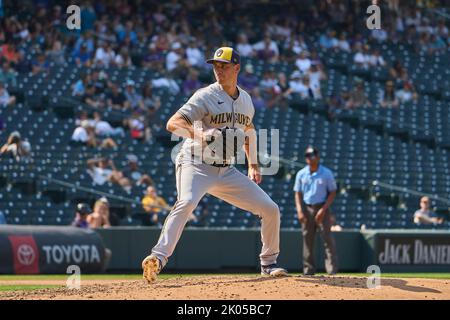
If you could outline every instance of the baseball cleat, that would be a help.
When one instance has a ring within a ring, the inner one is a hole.
[[[157,257],[153,255],[149,255],[142,261],[143,277],[149,283],[155,281],[161,269],[161,263],[159,259]]]
[[[288,274],[287,270],[277,267],[276,264],[270,264],[272,265],[265,266],[261,266],[261,275],[266,276],[276,277],[280,277],[287,276]]]

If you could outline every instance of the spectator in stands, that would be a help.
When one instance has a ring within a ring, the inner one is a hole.
[[[89,74],[85,74],[81,76],[81,77],[72,87],[72,96],[79,97],[83,97],[86,91],[87,85],[88,87],[90,80],[91,82],[90,76]]]
[[[66,60],[65,55],[65,51],[66,47],[64,46],[60,40],[55,40],[51,46],[46,53],[46,54],[48,61],[52,61],[53,62],[58,66],[62,66],[65,62]]]
[[[204,56],[202,52],[199,47],[199,45],[195,39],[192,39],[189,43],[189,44],[186,50],[186,54],[187,62],[190,67],[200,67],[203,63],[204,65]]]
[[[351,91],[349,99],[346,104],[346,108],[349,109],[354,109],[365,106],[371,107],[372,105],[366,94],[364,90],[364,82],[361,80],[356,80],[356,84],[354,89]]]
[[[89,124],[89,125],[94,126],[95,124],[93,120],[89,118],[88,112],[84,110],[83,109],[80,113],[78,118],[76,119],[75,120],[75,124],[76,126],[80,126],[82,122],[82,121],[87,120]]]
[[[322,97],[321,88],[321,83],[328,78],[326,74],[323,70],[321,66],[314,62],[314,63],[311,64],[311,67],[307,73],[310,80],[311,87],[313,90],[315,97]]]
[[[11,106],[15,105],[16,101],[16,97],[9,94],[9,93],[5,86],[1,81],[0,84],[0,106],[5,107]]]
[[[278,46],[275,41],[271,39],[270,35],[266,34],[263,40],[253,45],[253,49],[254,49],[258,58],[273,63],[278,61],[279,57],[279,51]]]
[[[255,54],[253,46],[249,43],[246,34],[241,33],[241,34],[238,35],[236,48],[237,52],[239,52],[241,56],[248,57],[253,57]]]
[[[160,72],[164,69],[165,59],[165,57],[162,51],[158,51],[156,47],[155,43],[151,43],[148,47],[148,49],[147,53],[146,53],[143,58],[142,65],[144,68],[154,69],[153,70]]]
[[[95,122],[88,120],[82,120],[74,131],[71,138],[71,143],[74,145],[85,145],[89,147],[97,147],[98,143],[97,139],[95,135]],[[117,148],[117,145],[114,140],[108,137],[101,141],[100,148]]]
[[[256,110],[264,109],[268,106],[265,99],[261,96],[260,91],[258,87],[256,87],[252,92],[252,101],[254,106]]]
[[[107,95],[107,105],[115,109],[123,110],[129,108],[130,104],[127,100],[127,99],[116,83],[112,83],[110,88],[110,92]]]
[[[149,142],[152,137],[152,134],[150,126],[149,128],[148,126],[145,115],[142,114],[135,110],[132,114],[131,118],[125,120],[125,126],[126,124],[129,128],[131,136],[134,139],[143,140],[141,141]]]
[[[95,185],[102,185],[109,181],[110,182],[117,184],[123,187],[127,191],[131,191],[131,183],[129,179],[123,176],[123,173],[116,168],[113,161],[105,158],[98,159],[89,159],[87,162],[88,172],[92,178]]]
[[[150,186],[146,189],[146,193],[141,202],[144,210],[151,215],[151,221],[154,225],[158,223],[158,213],[162,210],[166,210],[170,212],[171,208],[163,198],[157,195],[157,192],[154,186]]]
[[[168,90],[170,94],[177,95],[180,91],[181,90],[174,78],[174,75],[171,74],[166,71],[163,71],[161,77],[159,78],[153,79],[151,83],[152,83],[153,88],[163,88]]]
[[[145,109],[142,97],[136,90],[135,87],[135,83],[133,80],[129,79],[126,82],[125,92],[124,94],[127,102],[133,111],[140,110],[145,110]]]
[[[429,38],[428,45],[426,46],[427,52],[430,55],[434,54],[437,52],[445,52],[447,45],[445,41],[440,37],[435,35],[430,35]]]
[[[386,82],[384,93],[382,90],[380,98],[380,103],[381,107],[385,108],[388,107],[396,107],[400,106],[398,100],[394,91],[394,85],[393,81],[390,80]]]
[[[277,79],[277,83],[273,90],[273,94],[272,99],[268,102],[267,107],[270,108],[274,106],[278,106],[282,108],[286,108],[287,106],[287,97],[286,93],[289,89],[289,84],[286,77],[285,73],[281,72],[280,72]]]
[[[94,108],[102,108],[104,107],[106,103],[105,103],[104,99],[102,99],[100,95],[96,94],[96,88],[93,84],[89,84],[86,88],[83,96],[82,97],[82,101],[88,105]]]
[[[413,86],[410,82],[406,81],[403,84],[403,85],[402,89],[397,90],[395,94],[400,103],[404,103],[412,101],[416,102],[418,99],[418,95]]]
[[[6,61],[12,63],[18,63],[20,58],[19,55],[21,54],[16,50],[16,46],[15,43],[4,43],[1,47],[0,54],[0,58],[2,58]]]
[[[111,226],[111,224],[109,220],[109,203],[107,199],[103,197],[95,202],[94,207],[94,211],[88,215],[86,219],[88,223],[90,228],[94,229],[101,228],[106,228]]]
[[[351,50],[349,42],[347,39],[347,36],[345,32],[342,32],[339,37],[339,39],[337,42],[336,48],[343,51],[348,52],[352,51]]]
[[[25,160],[29,158],[31,154],[31,144],[27,141],[22,139],[20,133],[17,131],[13,131],[9,136],[6,143],[0,149],[0,156],[4,157],[8,157],[16,160],[17,161]]]
[[[326,33],[321,35],[319,39],[319,44],[322,48],[327,50],[336,48],[338,45],[338,40],[336,37],[336,31],[332,30],[330,30]]]
[[[369,46],[367,45],[362,46],[358,44],[355,48],[356,49],[356,53],[353,60],[356,65],[360,68],[367,69],[370,67],[370,63],[371,59],[369,52]]]
[[[280,59],[288,63],[295,63],[295,61],[300,53],[307,49],[296,47],[296,42],[294,38],[292,38],[285,42],[285,48],[284,46],[282,52],[280,55]]]
[[[324,69],[324,65],[321,60],[319,56],[317,51],[314,49],[310,51],[309,58],[311,60],[311,64],[316,64],[322,69]]]
[[[448,38],[449,34],[449,30],[445,24],[445,20],[441,19],[440,19],[435,29],[435,34],[443,39],[444,39]]]
[[[37,58],[32,62],[32,71],[33,75],[35,75],[42,72],[47,72],[49,69],[50,64],[49,63],[47,60],[46,56],[43,54],[39,54]]]
[[[183,81],[182,88],[183,93],[187,96],[189,96],[203,85],[201,83],[198,79],[199,74],[197,70],[191,68],[189,71],[187,78]]]
[[[71,138],[71,142],[74,144],[86,145],[90,147],[96,147],[97,143],[95,136],[95,132],[92,125],[89,122],[89,120],[82,120],[76,128],[73,133]]]
[[[414,223],[417,224],[442,224],[444,220],[442,219],[444,218],[438,218],[430,208],[430,198],[425,196],[420,199],[420,209],[417,210],[414,214]]]
[[[86,44],[82,44],[79,50],[77,50],[73,53],[73,57],[77,66],[79,67],[82,66],[89,67],[91,63],[91,55],[88,51],[87,46]]]
[[[302,76],[300,72],[298,71],[294,71],[290,78],[292,79],[289,83],[289,90],[284,94],[287,96],[292,95],[290,94],[295,94],[299,95],[302,99],[311,99],[316,98],[313,88],[311,88],[309,76]]]
[[[111,46],[108,42],[104,41],[99,41],[98,47],[96,50],[94,61],[95,66],[100,67],[106,68],[113,64],[114,64],[115,58],[115,53]]]
[[[348,90],[343,89],[341,93],[335,93],[332,95],[327,99],[327,103],[328,119],[332,120],[345,109],[347,102],[350,98]]]
[[[244,68],[244,72],[241,73],[238,77],[238,82],[241,87],[245,90],[251,93],[253,89],[257,87],[258,83],[258,78],[255,76],[253,66],[250,64],[246,64]]]
[[[311,66],[311,60],[307,57],[308,53],[306,51],[302,51],[295,62],[296,67],[304,74],[308,72]]]
[[[174,42],[171,47],[171,51],[167,54],[166,59],[166,70],[170,72],[176,72],[177,69],[182,65],[184,57],[184,54],[182,46],[179,42]]]
[[[78,203],[77,205],[75,218],[71,225],[78,228],[88,229],[89,228],[89,224],[87,220],[88,215],[89,215],[92,211],[88,204],[84,203]]]
[[[110,83],[108,79],[108,75],[102,70],[97,69],[93,69],[90,76],[90,80],[89,85],[93,86],[95,89],[95,94],[100,97],[103,101],[106,89],[110,86]]]
[[[299,34],[295,36],[293,36],[291,37],[293,44],[292,50],[298,55],[299,54],[303,51],[309,52],[308,51],[308,46],[303,36]]]
[[[142,92],[142,93],[144,108],[147,112],[147,115],[150,122],[153,118],[155,114],[160,107],[161,106],[161,102],[158,96],[153,95],[153,87],[151,82],[147,82],[144,86]]]
[[[379,50],[374,50],[369,56],[369,65],[372,67],[385,67],[386,65],[386,63],[381,54]]]
[[[9,61],[4,61],[0,70],[0,83],[9,84],[7,85],[13,86],[13,87],[17,85],[17,80],[18,72],[12,68],[11,63],[7,62]]]
[[[127,20],[124,27],[120,24],[116,29],[117,34],[116,35],[119,41],[119,43],[125,43],[128,41],[131,46],[135,45],[137,43],[138,39],[136,31],[134,29],[134,22],[130,20]]]
[[[278,81],[277,80],[275,73],[272,71],[268,70],[264,72],[262,80],[259,83],[259,89],[264,93],[262,94],[266,97],[270,97]]]
[[[120,127],[113,128],[107,121],[103,120],[99,112],[95,111],[97,112],[94,112],[94,122],[95,134],[101,137],[112,137],[117,136],[124,137],[125,135],[124,128]]]
[[[393,80],[397,80],[408,81],[409,77],[406,69],[401,63],[399,60],[396,60],[391,68],[390,67],[389,73],[391,77]]]
[[[141,172],[139,168],[138,159],[136,155],[130,154],[126,157],[128,161],[128,167],[126,168],[122,171],[124,176],[126,177],[137,186],[146,185],[146,186],[150,186],[154,185],[154,183],[150,176]]]
[[[115,57],[114,63],[117,67],[122,68],[128,68],[132,66],[133,65],[132,62],[128,49],[126,47],[122,47],[119,52]]]

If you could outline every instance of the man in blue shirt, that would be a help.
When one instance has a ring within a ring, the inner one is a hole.
[[[317,228],[319,228],[321,236],[324,242],[326,256],[325,267],[328,274],[336,274],[337,270],[337,259],[334,239],[331,234],[331,224],[329,208],[335,198],[337,189],[335,180],[331,170],[320,164],[319,151],[310,145],[305,152],[305,158],[307,166],[299,171],[296,176],[294,189],[296,206],[298,217],[302,224],[303,244],[303,273],[306,275],[314,275],[315,271],[314,254],[314,241]]]

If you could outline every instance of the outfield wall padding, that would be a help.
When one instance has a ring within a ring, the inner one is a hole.
[[[185,228],[177,247],[166,268],[168,270],[215,270],[236,269],[257,270],[259,266],[259,255],[261,248],[260,229],[244,229],[198,228]],[[96,230],[102,237],[106,246],[114,252],[108,270],[139,270],[142,259],[149,254],[152,247],[158,239],[160,232],[160,228],[150,227],[118,227],[114,228]],[[352,271],[359,271],[361,267],[361,233],[354,231],[334,233],[337,245],[337,250],[340,262],[341,270]],[[280,238],[280,254],[278,260],[279,264],[294,270],[300,270],[302,259],[302,238],[300,230],[282,230]],[[317,235],[316,248],[316,261],[319,269],[323,269],[324,261],[322,240]]]
[[[115,227],[90,231],[67,227],[17,226],[0,226],[0,273],[66,273],[67,265],[80,264],[83,273],[99,273],[106,264],[105,247],[113,252],[107,268],[107,272],[140,272],[142,260],[156,243],[160,234],[160,229],[156,227]],[[366,272],[368,266],[378,265],[382,272],[450,272],[450,231],[402,230],[374,230],[358,231],[349,231],[333,232],[336,242],[340,272]],[[166,271],[218,272],[230,270],[257,271],[259,267],[259,256],[261,245],[259,229],[198,228],[190,227],[185,229],[174,253],[166,267]],[[280,237],[280,252],[278,263],[293,272],[300,272],[302,265],[302,238],[300,230],[282,230]],[[324,272],[324,250],[322,240],[317,236],[315,245],[317,269]]]
[[[101,272],[105,269],[107,261],[105,248],[102,238],[94,231],[70,227],[44,226],[30,226],[2,225],[0,228],[0,274],[59,274],[66,273],[69,266],[75,265],[80,268],[81,273],[96,273]]]
[[[438,230],[432,231],[418,230],[413,232],[409,232],[401,230],[368,230],[370,231],[362,231],[366,266],[371,265],[375,265],[379,266],[382,272],[450,272],[450,232]]]

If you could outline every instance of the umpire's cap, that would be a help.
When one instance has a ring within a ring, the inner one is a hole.
[[[229,63],[240,64],[240,55],[237,51],[230,47],[221,47],[215,51],[214,57],[205,61],[210,64],[211,64],[215,61],[223,62],[225,63]]]
[[[319,152],[317,148],[311,145],[307,147],[304,154],[306,156],[304,157],[312,156],[312,155],[317,157],[319,154]]]
[[[77,212],[82,215],[86,215],[91,213],[92,211],[89,205],[85,203],[78,203],[77,206]]]

